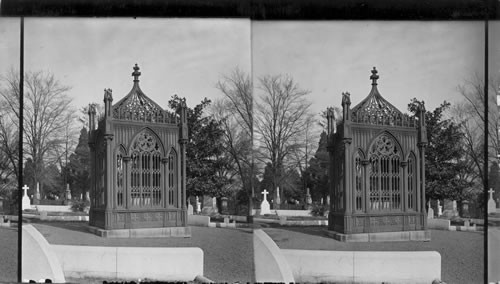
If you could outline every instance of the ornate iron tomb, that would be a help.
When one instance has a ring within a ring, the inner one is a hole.
[[[95,129],[95,106],[89,105],[89,139],[91,167],[91,206],[89,214],[90,226],[105,230],[152,228],[162,228],[162,235],[181,236],[189,236],[191,231],[187,227],[187,216],[185,182],[185,146],[187,139],[186,105],[183,101],[179,110],[179,115],[165,111],[143,93],[139,86],[139,68],[136,63],[132,76],[134,77],[132,90],[122,99],[112,106],[112,90],[106,89],[104,96],[104,115],[98,118],[98,125]]]
[[[351,110],[350,93],[342,93],[343,118],[337,125],[332,108],[327,110],[328,130],[328,149],[330,156],[330,194],[331,200],[329,218],[329,233],[338,239],[345,241],[355,240],[364,241],[405,239],[420,240],[430,240],[430,233],[426,231],[425,196],[425,178],[424,163],[426,139],[426,132],[423,106],[419,106],[416,117],[403,114],[381,96],[377,88],[377,71],[374,66],[371,77],[372,89],[368,96]],[[391,234],[386,232],[399,232]]]

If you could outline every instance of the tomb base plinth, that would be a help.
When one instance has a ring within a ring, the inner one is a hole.
[[[104,238],[163,238],[172,237],[187,238],[191,237],[191,227],[173,227],[151,228],[124,229],[116,229],[108,230],[102,229],[97,227],[89,226],[89,231],[94,234]]]
[[[345,234],[339,233],[334,231],[326,230],[326,234],[331,237],[339,241],[346,242],[390,242],[413,241],[431,241],[431,232],[427,230],[413,231],[389,232],[367,233]]]

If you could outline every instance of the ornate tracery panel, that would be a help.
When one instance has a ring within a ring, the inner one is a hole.
[[[131,206],[136,207],[154,207],[162,205],[161,199],[162,195],[161,188],[161,149],[158,139],[148,131],[144,131],[140,133],[132,144],[131,153],[131,171],[130,175],[131,183],[130,194],[131,202]]]
[[[123,158],[124,156],[121,146],[116,155],[116,180],[115,178],[116,186],[116,203],[117,207],[123,207],[124,205],[124,200],[125,178],[124,173],[125,175],[124,168],[125,170]]]
[[[382,134],[375,140],[370,149],[370,172],[369,205],[371,210],[400,210],[402,197],[401,176],[402,173],[400,165],[401,159],[401,153],[394,139],[386,134]]]
[[[417,182],[416,173],[416,161],[415,154],[411,153],[408,158],[408,177],[407,181],[408,195],[408,210],[415,210],[416,208],[415,202],[416,200],[416,180]]]
[[[363,185],[364,181],[362,173],[362,169],[361,158],[359,151],[357,151],[354,156],[354,174],[355,196],[355,211],[359,211],[363,210]]]
[[[177,206],[176,202],[177,182],[177,155],[176,150],[172,148],[169,154],[167,162],[168,185],[167,187],[168,193],[168,205],[173,206]]]

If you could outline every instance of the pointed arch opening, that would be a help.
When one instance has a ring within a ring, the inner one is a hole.
[[[178,181],[177,174],[178,176],[177,166],[178,160],[177,162],[178,156],[176,150],[173,148],[171,148],[168,155],[167,160],[167,183],[168,201],[168,205],[171,206],[178,207],[177,200],[177,192],[178,184],[177,179]]]
[[[416,206],[417,178],[417,163],[416,156],[412,151],[408,157],[408,164],[407,187],[408,202],[407,206],[408,210],[416,211]]]
[[[123,208],[125,204],[124,198],[125,194],[125,169],[124,158],[126,154],[125,148],[120,144],[115,155],[115,164],[116,168],[115,175],[115,183],[116,191],[115,189],[116,199],[116,206],[119,208]]]
[[[369,179],[370,177],[369,187],[369,208],[373,211],[382,211],[401,210],[402,190],[401,182],[402,178],[401,163],[402,152],[399,145],[393,136],[387,133],[383,133],[374,140],[369,149],[370,170]]]
[[[161,160],[162,156],[162,147],[160,141],[154,133],[148,129],[144,129],[136,136],[131,144],[130,152],[131,154],[130,179],[130,198],[132,207],[157,207],[162,205],[162,192],[161,188],[162,166]]]
[[[354,168],[353,171],[354,175],[355,195],[355,207],[354,207],[356,211],[361,211],[365,208],[363,208],[364,185],[363,170],[362,161],[364,157],[364,155],[359,148],[355,153],[353,159],[354,163],[353,164]]]

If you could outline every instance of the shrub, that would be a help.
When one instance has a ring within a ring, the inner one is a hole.
[[[316,203],[312,205],[311,211],[311,215],[316,216],[320,216],[322,217],[326,215],[329,210],[329,206],[321,204],[318,204]]]
[[[76,200],[78,201],[73,201],[71,208],[73,212],[83,212],[87,206],[88,207],[90,204],[90,202],[88,201]]]

